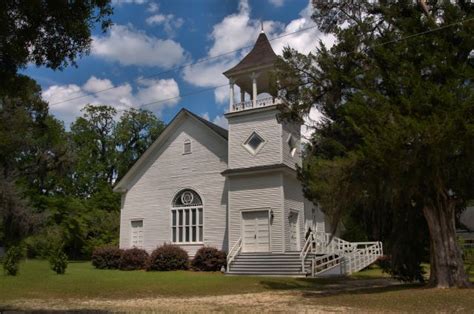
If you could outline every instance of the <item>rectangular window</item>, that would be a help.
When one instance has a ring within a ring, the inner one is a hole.
[[[185,140],[184,145],[183,153],[186,154],[190,154],[191,152],[191,141],[189,140]]]
[[[131,246],[133,247],[142,248],[143,246],[144,241],[143,230],[143,220],[132,220],[131,223]]]
[[[203,242],[203,208],[187,208],[185,209],[172,209],[171,214],[171,238],[173,242],[178,243],[184,243]]]

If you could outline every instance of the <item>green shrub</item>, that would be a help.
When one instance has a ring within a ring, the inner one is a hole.
[[[120,261],[123,251],[117,247],[110,246],[101,247],[97,248],[93,251],[91,259],[93,266],[99,269],[118,269],[120,265]]]
[[[191,264],[193,269],[201,271],[217,271],[221,270],[221,268],[226,266],[226,253],[215,248],[211,247],[201,247],[196,253],[193,259]]]
[[[183,270],[188,269],[189,259],[187,252],[178,246],[169,244],[165,244],[153,251],[149,259],[147,267],[147,271],[160,271]]]
[[[50,252],[49,261],[51,269],[57,273],[58,274],[64,274],[66,270],[68,263],[68,259],[67,255],[63,252],[63,248],[61,247],[56,247],[58,248],[54,249]]]
[[[132,270],[145,269],[147,264],[149,255],[145,250],[137,248],[130,249],[124,250],[121,256],[119,263],[119,268],[122,270]]]
[[[5,274],[13,276],[17,275],[17,274],[19,270],[19,263],[23,256],[23,251],[21,247],[17,246],[11,246],[6,252],[6,253],[3,259],[3,266]]]
[[[64,236],[59,226],[55,226],[53,227],[49,227],[36,234],[25,239],[24,242],[26,249],[26,256],[29,258],[37,258],[48,259],[51,251],[63,244]]]

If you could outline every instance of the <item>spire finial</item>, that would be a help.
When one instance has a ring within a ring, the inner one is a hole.
[[[261,33],[264,33],[264,29],[263,22],[264,21],[260,20],[261,26]]]

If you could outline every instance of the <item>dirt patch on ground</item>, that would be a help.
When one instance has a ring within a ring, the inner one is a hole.
[[[118,300],[107,300],[103,299],[81,300],[76,299],[60,300],[46,300],[38,299],[18,300],[9,303],[7,309],[27,311],[63,311],[86,312],[179,312],[193,313],[226,312],[233,312],[238,313],[249,312],[253,313],[260,312],[299,312],[312,313],[335,312],[345,312],[349,311],[354,312],[354,309],[343,307],[317,306],[305,304],[301,304],[301,293],[276,292],[259,293],[206,297],[179,298],[163,297],[140,299]]]
[[[339,306],[318,305],[312,297],[357,291],[397,285],[396,281],[385,279],[376,279],[374,280],[349,280],[325,285],[323,289],[314,289],[293,291],[285,290],[283,286],[281,291],[217,296],[195,297],[171,297],[159,296],[152,298],[128,299],[32,299],[24,299],[11,301],[3,306],[3,310],[36,311],[43,311],[102,312],[184,312],[188,313],[231,312],[235,313],[278,312],[318,313],[337,312],[362,312],[361,309]]]

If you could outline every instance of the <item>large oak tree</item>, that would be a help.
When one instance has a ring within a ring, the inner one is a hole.
[[[280,91],[287,104],[281,106],[282,118],[301,120],[315,107],[324,115],[315,129],[300,176],[306,196],[320,204],[336,222],[348,211],[365,211],[375,226],[388,226],[393,237],[401,240],[390,248],[391,257],[410,252],[411,242],[422,242],[423,235],[418,232],[428,225],[430,247],[431,283],[439,287],[469,286],[456,238],[455,213],[464,207],[467,201],[474,199],[474,10],[470,1],[420,1],[416,2],[354,1],[325,2],[314,1],[314,19],[325,32],[333,34],[337,39],[335,45],[329,49],[322,47],[313,54],[302,55],[289,48],[284,51],[284,57],[279,63],[277,74]],[[407,274],[406,258],[399,270],[406,275],[405,279],[421,278],[420,267],[411,267],[416,273]]]

